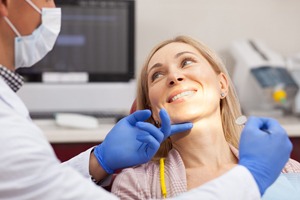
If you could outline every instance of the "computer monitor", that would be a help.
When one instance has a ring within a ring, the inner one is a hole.
[[[47,79],[52,73],[54,77],[58,73],[72,72],[74,76],[77,72],[79,78],[80,73],[86,74],[87,80],[79,79],[77,81],[99,82],[111,82],[128,81],[134,77],[134,1],[130,0],[58,0],[55,4],[62,9],[62,25],[60,34],[52,51],[43,59],[31,68],[25,68],[18,70],[25,78],[29,82],[45,82],[52,81],[52,79]],[[76,83],[76,78],[68,80]]]
[[[134,38],[135,18],[135,0],[56,0],[56,5],[62,9],[62,25],[60,34],[52,51],[39,62],[30,68],[22,68],[17,70],[25,79],[26,83],[19,93],[32,114],[60,112],[118,112],[122,110],[129,109],[134,98],[135,89],[134,78],[134,50],[135,42]]]

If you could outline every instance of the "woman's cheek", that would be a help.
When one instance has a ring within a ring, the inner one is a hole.
[[[149,99],[151,103],[151,106],[157,106],[159,103],[162,92],[163,91],[158,88],[160,87],[154,86],[153,86],[149,88]]]
[[[159,91],[155,89],[151,88],[150,90],[149,88],[149,98],[151,106],[152,114],[155,120],[159,120],[159,113],[158,115],[160,108],[160,103],[161,91]]]

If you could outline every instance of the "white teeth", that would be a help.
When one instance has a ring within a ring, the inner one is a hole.
[[[183,92],[179,94],[178,94],[171,99],[171,103],[172,102],[184,96],[186,96],[190,95],[194,93],[194,91],[187,91]]]

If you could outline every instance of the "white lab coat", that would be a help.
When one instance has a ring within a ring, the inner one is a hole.
[[[17,95],[9,88],[0,76],[0,199],[21,200],[33,199],[40,200],[60,200],[58,199],[71,200],[116,199],[118,198],[97,186],[89,180],[88,165],[90,150],[81,154],[65,164],[61,164],[47,140],[40,129],[31,121],[27,109]],[[193,190],[188,193],[181,195],[178,199],[219,199],[260,199],[259,191],[254,179],[248,170],[242,166],[238,166],[229,172],[215,180],[208,183],[198,189]]]

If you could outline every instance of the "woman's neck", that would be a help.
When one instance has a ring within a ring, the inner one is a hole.
[[[236,158],[231,151],[229,145],[225,139],[223,130],[222,125],[220,120],[202,120],[195,123],[193,129],[188,133],[184,135],[173,135],[177,137],[172,137],[173,147],[178,151],[181,156],[186,168],[195,168],[208,166],[212,169],[216,169],[220,168],[224,165],[238,163]]]
[[[213,119],[215,120],[202,120],[198,122],[194,123],[193,129],[189,132],[184,134],[177,134],[172,137],[173,148],[175,148],[179,153],[184,163],[186,169],[187,189],[189,190],[199,186],[215,178],[220,176],[226,172],[234,167],[237,163],[237,158],[233,155],[227,142],[225,139],[223,130],[221,120]]]

